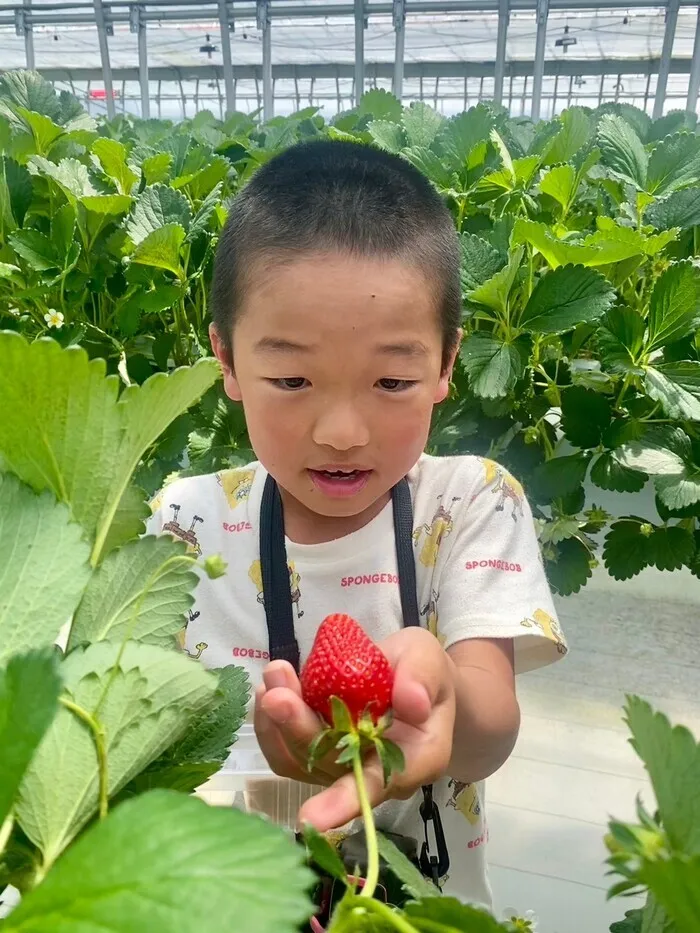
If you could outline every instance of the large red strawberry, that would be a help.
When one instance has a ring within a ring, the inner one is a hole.
[[[355,724],[366,711],[375,723],[390,709],[393,684],[393,671],[386,657],[355,620],[348,615],[334,614],[327,617],[319,628],[310,654],[300,674],[303,700],[328,723],[332,723],[330,697],[335,696],[344,701]]]

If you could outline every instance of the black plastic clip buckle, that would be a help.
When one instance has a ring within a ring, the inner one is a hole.
[[[420,870],[427,877],[431,878],[436,886],[439,887],[439,880],[447,875],[450,865],[449,856],[438,806],[432,795],[432,787],[423,787],[424,799],[420,806],[420,814],[424,823],[425,833],[425,841],[422,846],[419,861]],[[437,855],[431,855],[428,829],[431,822],[433,823]]]

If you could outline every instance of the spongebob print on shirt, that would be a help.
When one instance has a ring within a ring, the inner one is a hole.
[[[485,486],[492,486],[492,493],[498,496],[495,507],[496,512],[504,511],[506,502],[509,501],[512,505],[511,518],[515,521],[524,516],[523,504],[525,496],[522,485],[506,470],[499,464],[487,458],[479,458],[484,468],[485,474]]]
[[[255,476],[255,470],[237,469],[222,471],[216,474],[216,478],[223,491],[229,505],[232,509],[244,502],[249,498]]]
[[[538,608],[532,613],[531,617],[527,617],[520,622],[521,626],[525,628],[534,628],[551,641],[555,643],[557,647],[557,651],[561,654],[567,653],[568,649],[564,639],[562,630],[557,620],[544,610]]]
[[[300,574],[296,571],[295,566],[293,561],[289,561],[288,566],[290,585],[290,590],[292,603],[296,610],[298,620],[304,615],[304,611],[300,608],[301,592],[300,586],[301,580]],[[262,578],[262,573],[260,560],[255,560],[248,570],[248,576],[255,586],[257,591],[257,602],[264,605],[264,598]]]
[[[442,495],[437,497],[438,505],[432,517],[430,524],[424,523],[415,529],[413,535],[414,542],[419,545],[422,541],[422,546],[418,556],[419,561],[426,567],[435,567],[441,543],[453,531],[453,521],[451,509],[455,502],[461,501],[459,497],[452,497],[451,506],[447,508],[442,504]]]

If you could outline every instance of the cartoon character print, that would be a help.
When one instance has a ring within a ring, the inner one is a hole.
[[[557,620],[542,609],[536,609],[532,614],[532,616],[524,619],[520,623],[522,627],[529,628],[536,628],[547,638],[555,643],[559,654],[566,654],[568,650],[567,646],[564,640],[563,633]]]
[[[437,561],[441,541],[453,531],[453,522],[451,509],[455,502],[460,501],[460,497],[452,497],[450,508],[445,508],[442,502],[442,495],[437,497],[438,505],[429,525],[425,523],[416,528],[413,534],[413,540],[418,545],[423,537],[423,544],[418,558],[425,567],[434,567]]]
[[[195,514],[192,518],[190,527],[186,529],[179,524],[179,514],[182,506],[171,503],[169,507],[173,510],[173,518],[164,524],[162,530],[185,542],[188,546],[188,550],[198,556],[202,555],[202,550],[195,533],[195,529],[198,523],[203,523],[203,518]]]
[[[290,561],[288,566],[290,585],[290,592],[292,604],[296,608],[297,620],[304,616],[304,612],[300,607],[301,591],[300,587],[301,577],[295,568],[294,562]],[[264,598],[261,567],[260,560],[255,560],[249,569],[248,574],[250,579],[254,584],[257,590],[257,601],[264,606]]]
[[[523,517],[524,490],[521,484],[506,470],[499,464],[492,460],[485,458],[480,458],[485,471],[485,484],[492,487],[492,493],[499,496],[495,507],[495,511],[504,511],[506,501],[509,500],[512,504],[511,518],[517,522],[518,516]]]
[[[176,637],[177,644],[180,649],[195,660],[199,660],[205,650],[209,647],[207,643],[200,641],[195,647],[195,651],[193,652],[186,648],[186,635],[189,624],[195,621],[200,615],[199,611],[188,610],[188,623],[180,631]]]
[[[439,632],[438,623],[438,604],[439,594],[432,588],[429,601],[420,611],[420,615],[426,618],[427,629],[437,638],[442,647],[445,642],[445,636]]]
[[[255,474],[254,470],[233,470],[226,470],[216,474],[217,483],[221,486],[227,501],[229,505],[232,509],[244,502],[249,498]]]
[[[481,813],[481,806],[476,785],[451,779],[448,784],[448,788],[452,788],[452,794],[447,804],[460,812],[468,820],[471,825],[476,825],[479,821]]]
[[[165,493],[165,489],[161,489],[150,501],[149,504],[150,510],[152,515],[158,511],[162,505],[164,499]]]

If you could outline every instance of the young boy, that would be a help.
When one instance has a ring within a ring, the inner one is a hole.
[[[326,788],[305,803],[299,816],[325,831],[348,824],[360,811],[352,777],[327,761],[309,775],[304,767],[308,748],[320,722],[302,700],[298,676],[287,661],[270,662],[258,543],[261,500],[268,472],[276,481],[281,494],[295,632],[303,664],[324,616],[343,611],[355,617],[387,655],[395,670],[393,739],[405,750],[406,768],[385,791],[377,761],[367,761],[367,780],[380,827],[423,840],[420,786],[433,782],[452,863],[446,891],[488,906],[491,898],[485,867],[486,830],[483,780],[503,765],[513,748],[520,724],[513,673],[551,662],[566,651],[541,561],[531,514],[519,483],[495,462],[471,456],[436,458],[424,455],[433,406],[445,400],[461,335],[460,246],[449,211],[426,179],[403,159],[353,142],[316,142],[288,149],[261,168],[234,202],[218,247],[212,294],[211,339],[230,399],[243,402],[251,442],[259,461],[238,470],[180,480],[165,488],[150,531],[191,528],[204,555],[220,553],[229,565],[224,578],[199,583],[185,646],[209,668],[242,663],[255,685],[255,727],[262,749],[276,774]],[[413,540],[419,605],[425,628],[402,626],[390,490],[407,476],[414,511]]]

